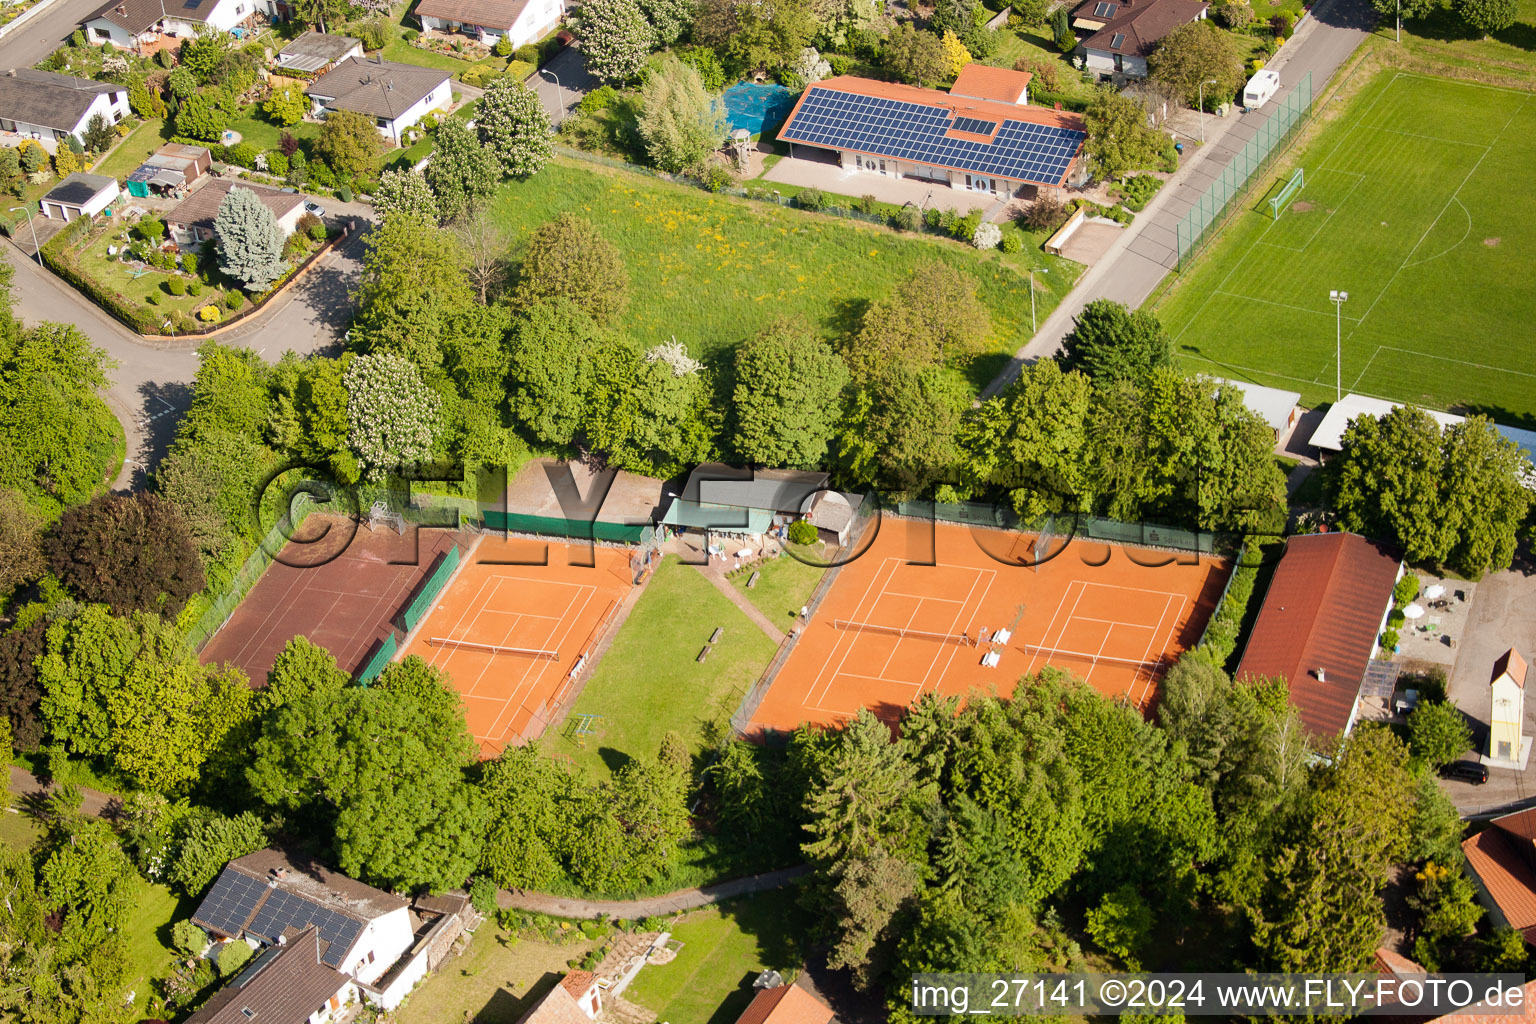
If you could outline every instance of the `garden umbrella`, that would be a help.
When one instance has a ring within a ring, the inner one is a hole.
[[[1431,600],[1440,598],[1446,592],[1446,588],[1440,584],[1433,584],[1425,590],[1424,596]]]
[[[1425,615],[1425,609],[1417,604],[1411,604],[1403,609],[1403,614],[1406,619],[1412,620],[1417,619]]]

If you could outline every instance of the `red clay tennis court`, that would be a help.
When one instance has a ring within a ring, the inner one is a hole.
[[[1163,671],[1199,638],[1219,598],[1230,568],[1224,560],[1083,541],[1055,542],[1056,555],[1038,567],[1004,563],[984,552],[977,539],[1005,559],[1033,556],[1033,537],[886,517],[867,552],[843,566],[750,720],[749,735],[768,729],[787,731],[802,723],[839,724],[865,706],[892,721],[926,691],[962,696],[974,689],[1009,695],[1020,677],[1052,665],[1085,680],[1106,697],[1123,698],[1144,710],[1152,703]],[[929,551],[928,530],[933,530],[932,565],[910,564],[915,552]]]
[[[568,694],[572,683],[616,619],[619,606],[632,587],[631,551],[601,546],[569,548],[561,542],[485,535],[411,638],[402,656],[413,654],[446,671],[464,701],[468,726],[486,758],[496,756],[505,746],[537,738]],[[568,564],[568,556],[596,562],[591,566]]]
[[[226,622],[199,653],[203,663],[222,662],[238,665],[256,686],[264,685],[276,657],[291,638],[302,635],[331,652],[343,670],[355,675],[377,644],[392,632],[392,623],[443,551],[455,544],[453,533],[408,526],[404,533],[358,527],[344,518],[316,514],[309,517]]]

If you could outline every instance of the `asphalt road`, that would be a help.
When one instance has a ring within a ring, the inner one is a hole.
[[[0,39],[0,70],[33,66],[53,51],[70,36],[85,18],[102,6],[102,0],[52,0],[47,9]]]
[[[1160,193],[1104,258],[1084,274],[1077,285],[1002,373],[988,387],[983,396],[991,395],[1017,376],[1022,366],[1056,353],[1084,305],[1096,299],[1110,299],[1138,308],[1176,265],[1175,226],[1308,71],[1312,73],[1314,97],[1375,27],[1376,15],[1366,0],[1324,0],[1312,8],[1312,15],[1268,66],[1279,71],[1283,89],[1261,109],[1241,116],[1208,120],[1208,141]]]
[[[527,83],[539,97],[552,122],[557,125],[569,114],[587,93],[599,87],[601,83],[587,71],[584,56],[575,44],[567,47],[544,65],[536,77]]]

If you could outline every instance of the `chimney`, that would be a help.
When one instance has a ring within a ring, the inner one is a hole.
[[[15,68],[7,69],[6,76],[14,78],[18,76]]]
[[[1319,681],[1325,683],[1326,681],[1326,673],[1324,668],[1319,667],[1316,672],[1317,677]]]

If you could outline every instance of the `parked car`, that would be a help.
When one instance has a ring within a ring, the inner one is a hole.
[[[325,217],[326,213],[325,209],[318,204],[312,201],[304,201],[303,206],[304,210],[316,217],[321,218]]]
[[[1488,771],[1485,765],[1475,762],[1458,760],[1448,763],[1441,768],[1439,773],[1442,778],[1464,781],[1474,785],[1480,785],[1486,783],[1488,779]]]

